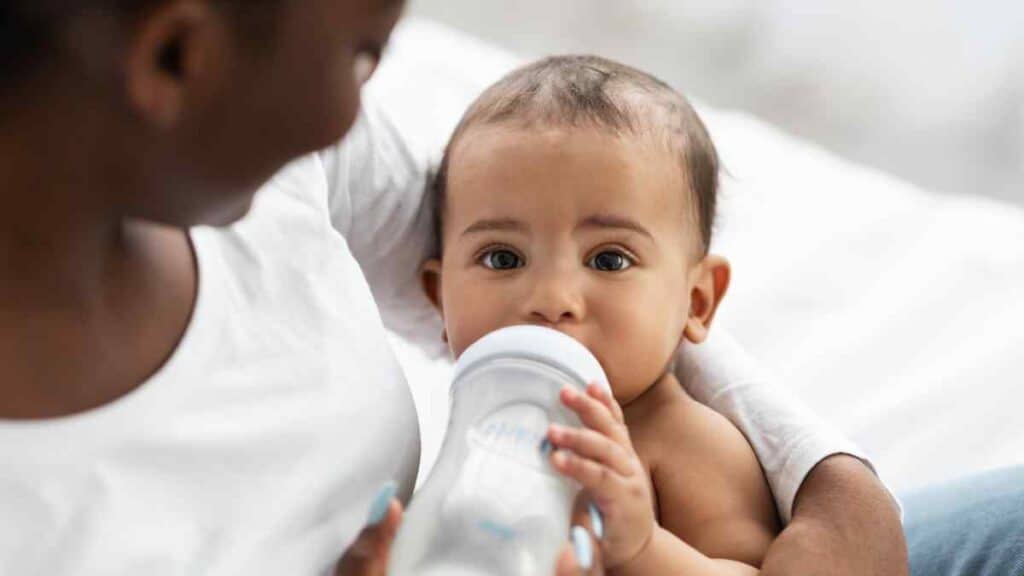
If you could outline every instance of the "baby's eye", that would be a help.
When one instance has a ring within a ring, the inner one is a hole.
[[[588,261],[587,265],[596,270],[606,272],[618,272],[626,270],[633,265],[631,259],[623,253],[615,251],[604,251],[595,255]]]
[[[516,253],[506,249],[497,249],[486,252],[481,258],[481,264],[489,269],[501,271],[519,268],[523,266],[523,259]]]

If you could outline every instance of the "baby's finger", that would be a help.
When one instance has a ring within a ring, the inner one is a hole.
[[[571,450],[580,456],[597,462],[608,467],[624,476],[632,472],[631,460],[630,455],[623,446],[593,430],[585,429],[570,428],[554,424],[549,427],[548,437],[552,445],[556,448]]]
[[[625,424],[624,414],[621,407],[618,403],[605,387],[596,383],[592,383],[587,388],[587,393],[607,407],[618,422]]]
[[[557,450],[551,456],[552,466],[561,474],[576,481],[598,501],[612,500],[622,484],[622,477],[610,468],[566,450]]]
[[[560,394],[560,398],[564,405],[577,414],[585,426],[600,433],[625,446],[631,446],[628,432],[624,424],[617,421],[607,407],[599,401],[570,387],[565,387]]]

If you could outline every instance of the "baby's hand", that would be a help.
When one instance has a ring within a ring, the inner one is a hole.
[[[555,450],[551,456],[552,465],[562,474],[579,482],[594,501],[604,518],[603,537],[600,529],[594,531],[601,540],[601,546],[606,568],[612,569],[636,557],[646,546],[651,539],[656,525],[652,503],[651,488],[648,475],[632,445],[621,408],[613,398],[599,385],[590,385],[584,395],[571,388],[562,389],[560,396],[561,401],[578,415],[585,427],[581,430],[552,424],[548,432],[548,438]]]

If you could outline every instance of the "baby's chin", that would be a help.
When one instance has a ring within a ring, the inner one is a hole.
[[[648,383],[643,385],[633,386],[616,386],[613,382],[613,397],[619,405],[624,407],[634,402],[646,392],[653,383]]]

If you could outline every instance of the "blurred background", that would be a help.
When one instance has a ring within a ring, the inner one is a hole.
[[[799,137],[809,139],[850,160],[875,167],[932,190],[954,194],[980,194],[1024,205],[1024,3],[1019,0],[602,0],[411,0],[410,13],[444,22],[528,57],[557,52],[590,52],[618,59],[655,73],[696,100],[718,107],[745,110]]]

